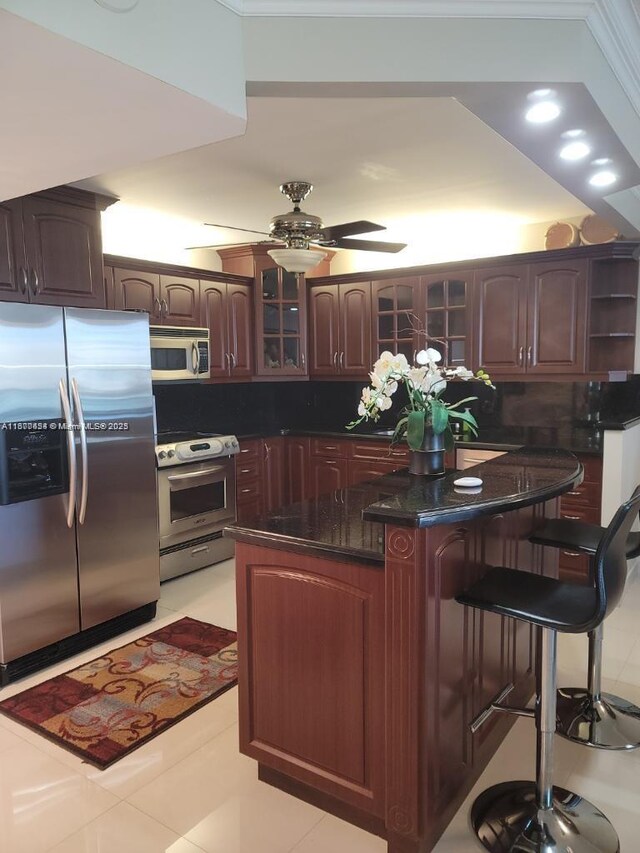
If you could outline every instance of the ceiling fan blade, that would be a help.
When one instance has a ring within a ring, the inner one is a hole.
[[[354,239],[338,239],[335,243],[336,248],[393,253],[399,252],[407,246],[408,244]]]
[[[364,220],[356,221],[323,228],[322,233],[325,240],[335,240],[357,234],[368,233],[376,231],[386,230],[385,226],[383,226]]]
[[[205,225],[225,229],[242,231],[248,233],[259,234],[268,236],[272,236],[268,232],[258,231],[250,229],[242,228],[238,227],[212,223],[207,222],[203,224]]]
[[[200,245],[185,247],[185,250],[208,249],[214,249],[233,246],[248,245],[248,241],[244,241],[231,243],[218,244]],[[271,242],[269,241],[263,241],[266,242]]]

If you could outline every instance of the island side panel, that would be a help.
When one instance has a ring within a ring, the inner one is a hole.
[[[236,546],[240,714],[240,750],[261,763],[261,778],[309,800],[317,791],[316,803],[370,829],[383,831],[384,797],[384,564],[346,563],[237,542]],[[348,807],[346,813],[338,808],[339,802]]]

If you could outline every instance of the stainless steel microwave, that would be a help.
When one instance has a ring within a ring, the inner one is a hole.
[[[150,326],[152,381],[181,380],[193,380],[206,379],[210,377],[209,357],[210,349],[208,328]]]

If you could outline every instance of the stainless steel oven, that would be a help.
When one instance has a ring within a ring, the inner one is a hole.
[[[159,516],[161,579],[165,580],[232,556],[234,550],[232,541],[222,538],[222,529],[236,519],[235,465],[234,456],[240,448],[234,436],[199,436],[188,440],[157,445]]]

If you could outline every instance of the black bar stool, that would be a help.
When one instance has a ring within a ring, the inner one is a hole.
[[[589,633],[588,680],[587,688],[560,688],[557,698],[557,731],[564,737],[577,743],[598,748],[615,750],[634,749],[640,747],[640,708],[623,698],[601,691],[603,627],[602,622]],[[580,552],[589,555],[591,559],[591,574],[594,575],[594,558],[606,528],[569,519],[548,520],[529,540],[533,543]],[[626,545],[626,560],[640,556],[640,533],[630,532]],[[640,493],[640,485],[634,492],[633,498]]]
[[[538,626],[541,647],[537,668],[537,700],[535,710],[511,708],[499,703],[509,689],[503,691],[471,724],[473,730],[496,709],[535,716],[537,731],[537,760],[536,781],[510,781],[493,786],[478,796],[471,809],[471,824],[481,844],[492,853],[619,853],[619,841],[616,832],[606,817],[592,804],[576,794],[553,785],[553,743],[556,727],[556,670],[557,632],[586,633],[595,629],[620,600],[626,579],[626,543],[632,525],[640,509],[640,493],[620,507],[599,542],[594,559],[594,585],[589,587],[566,583],[555,579],[504,567],[490,567],[485,576],[456,598],[462,604],[522,620]]]

